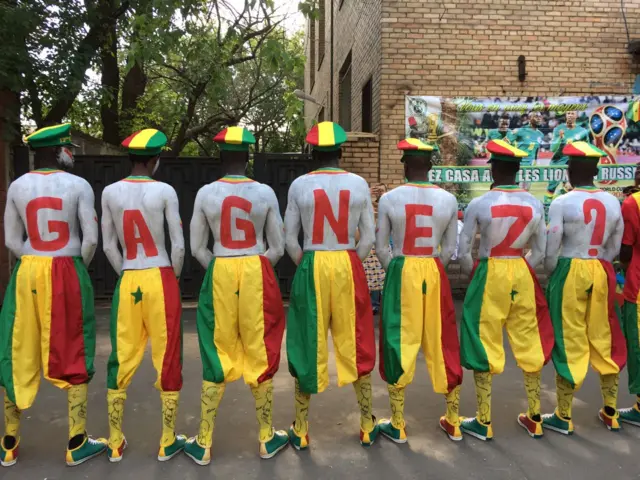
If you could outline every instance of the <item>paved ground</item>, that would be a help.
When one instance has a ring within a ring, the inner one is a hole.
[[[312,445],[311,451],[299,452],[289,448],[273,460],[265,461],[258,458],[257,430],[252,397],[247,387],[239,381],[228,388],[217,418],[212,465],[201,468],[182,455],[163,465],[155,460],[161,426],[159,397],[153,386],[155,376],[148,354],[129,391],[125,417],[125,432],[130,445],[121,464],[110,465],[104,456],[72,469],[64,466],[64,447],[67,433],[66,396],[44,382],[35,405],[24,414],[20,462],[14,467],[0,471],[0,480],[59,479],[200,479],[211,478],[238,479],[364,478],[501,479],[627,479],[639,477],[638,459],[640,428],[627,427],[619,434],[607,432],[595,416],[601,402],[597,378],[592,371],[575,401],[574,416],[577,427],[574,437],[565,437],[550,431],[540,440],[530,439],[516,423],[516,415],[527,408],[522,378],[512,358],[508,358],[506,372],[494,380],[493,405],[494,442],[484,443],[467,436],[461,443],[453,443],[439,430],[437,422],[444,409],[444,399],[432,392],[425,368],[421,368],[408,392],[406,410],[410,441],[401,447],[382,438],[368,451],[359,445],[357,405],[352,387],[333,388],[312,399],[310,418]],[[195,327],[195,312],[185,312],[184,388],[179,411],[178,430],[193,436],[198,424],[201,369]],[[96,366],[98,372],[90,387],[89,430],[95,436],[107,436],[106,394],[106,361],[110,351],[106,311],[101,311]],[[281,369],[275,380],[274,418],[277,428],[286,428],[293,420],[293,382],[287,371],[284,354]],[[388,414],[387,387],[374,372],[374,411],[379,418]],[[554,401],[553,366],[546,366],[543,375],[543,411],[552,411]],[[461,413],[473,416],[475,399],[472,377],[466,374],[462,392]],[[632,401],[626,393],[626,374],[621,379],[621,405]]]

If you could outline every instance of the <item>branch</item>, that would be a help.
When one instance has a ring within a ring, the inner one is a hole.
[[[80,42],[72,57],[69,77],[67,79],[67,86],[62,93],[55,101],[51,109],[42,121],[43,125],[48,125],[62,122],[63,118],[68,112],[80,91],[84,82],[85,74],[102,40],[110,25],[114,22],[128,10],[130,6],[130,0],[124,0],[120,7],[105,17],[100,15],[94,21],[86,35]]]

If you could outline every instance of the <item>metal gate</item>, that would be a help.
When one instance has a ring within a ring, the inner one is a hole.
[[[223,175],[219,159],[204,157],[163,157],[156,178],[173,186],[178,196],[186,246],[185,261],[180,281],[183,299],[197,298],[201,283],[205,272],[191,254],[189,242],[189,227],[197,191],[203,186],[218,179]],[[310,156],[297,154],[257,154],[254,161],[254,176],[256,180],[269,185],[273,188],[278,199],[282,216],[286,208],[288,187],[295,178],[311,170]],[[101,218],[101,198],[103,189],[108,185],[126,177],[130,172],[131,164],[127,156],[90,156],[76,155],[73,173],[86,179],[94,189],[98,217]],[[111,267],[103,251],[101,235],[98,248],[89,269],[93,282],[96,298],[110,298],[113,293],[118,277]],[[286,254],[276,267],[283,296],[288,296],[295,266]],[[170,242],[168,232],[165,236],[169,252]]]

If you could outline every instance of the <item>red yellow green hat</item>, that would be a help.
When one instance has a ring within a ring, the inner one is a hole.
[[[127,148],[130,154],[139,155],[156,155],[160,154],[167,143],[167,138],[164,133],[156,129],[144,129],[134,133],[125,139],[121,144],[123,147]]]
[[[511,162],[520,162],[521,159],[527,157],[528,153],[515,147],[503,140],[492,140],[487,143],[486,148],[491,154],[489,161],[496,160]]]
[[[312,146],[314,150],[321,151],[335,151],[340,149],[342,144],[347,141],[347,135],[343,128],[338,124],[330,121],[326,121],[317,124],[309,131],[306,137],[306,142]]]
[[[578,141],[567,145],[562,149],[562,154],[574,159],[579,160],[599,159],[608,155],[603,151],[585,141]]]
[[[213,140],[219,144],[221,150],[234,151],[249,151],[250,145],[256,144],[256,140],[254,136],[250,131],[243,127],[233,126],[235,127],[229,127],[224,129],[215,136]]]
[[[397,148],[403,152],[403,157],[404,155],[415,156],[422,156],[426,157],[430,156],[433,151],[438,149],[437,148],[416,138],[407,138],[402,140],[397,144]]]
[[[56,125],[42,128],[23,138],[24,143],[28,144],[32,148],[36,148],[51,147],[68,145],[77,146],[71,142],[71,135],[70,131],[71,127],[70,123]]]

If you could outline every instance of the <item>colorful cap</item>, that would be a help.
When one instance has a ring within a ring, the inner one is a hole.
[[[565,155],[578,160],[597,159],[607,156],[605,152],[590,144],[586,142],[582,141],[577,141],[579,142],[574,142],[565,146],[562,151],[563,155]]]
[[[339,124],[329,121],[325,121],[314,126],[308,133],[306,137],[306,142],[314,147],[312,149],[319,151],[335,151],[340,149],[342,144],[347,141],[347,135],[343,128]]]
[[[424,142],[416,138],[407,138],[397,143],[397,148],[403,152],[403,155],[418,156],[422,156],[426,157],[430,156],[433,151],[437,149],[434,146]]]
[[[521,159],[528,156],[527,152],[519,149],[511,145],[507,142],[503,140],[492,140],[487,143],[486,148],[491,154],[489,161],[498,160],[512,162],[520,162]]]
[[[243,127],[233,126],[235,127],[229,127],[224,129],[215,136],[213,140],[219,144],[221,150],[234,151],[242,151],[249,152],[249,146],[255,144],[256,140],[254,136],[250,131]]]
[[[32,148],[37,148],[61,146],[67,145],[78,146],[72,143],[70,130],[71,126],[70,122],[64,124],[56,125],[42,128],[23,138],[24,143],[28,144]]]
[[[156,155],[160,154],[167,143],[167,136],[162,132],[155,129],[144,129],[133,134],[126,138],[121,145],[126,148],[127,148],[130,154],[139,155]]]

